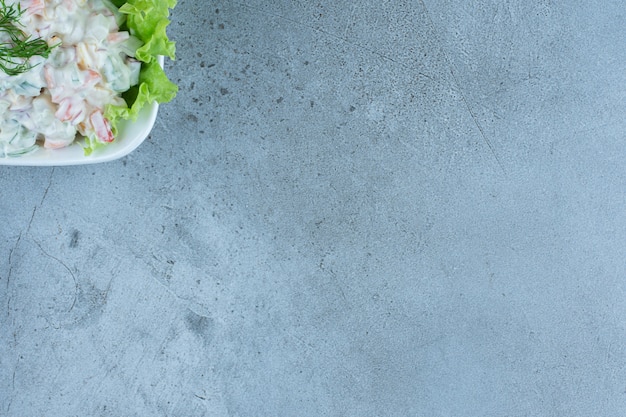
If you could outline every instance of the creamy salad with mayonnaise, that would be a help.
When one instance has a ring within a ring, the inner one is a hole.
[[[126,18],[110,0],[3,0],[6,6],[20,6],[19,25],[26,37],[44,39],[50,48],[48,57],[34,56],[28,59],[28,69],[17,75],[9,75],[0,70],[0,156],[15,156],[32,151],[40,145],[53,149],[65,147],[73,143],[77,137],[84,137],[93,142],[106,143],[114,140],[114,133],[110,122],[105,115],[108,106],[127,107],[121,94],[139,83],[142,62],[135,58],[136,51],[145,43],[127,31],[119,29]],[[8,34],[0,32],[0,42],[9,43]]]

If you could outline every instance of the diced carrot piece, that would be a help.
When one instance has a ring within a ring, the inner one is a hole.
[[[110,122],[105,118],[100,110],[96,110],[91,114],[89,119],[91,124],[98,139],[103,142],[113,142],[114,138],[111,128]]]

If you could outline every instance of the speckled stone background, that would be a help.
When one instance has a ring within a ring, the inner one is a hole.
[[[177,43],[177,61],[166,63],[167,73],[181,86],[176,100],[161,107],[152,135],[135,151],[121,160],[98,165],[48,168],[0,167],[0,415],[9,417],[162,416],[225,416],[623,417],[626,413],[626,10],[622,1],[473,0],[363,1],[178,1],[168,33]]]

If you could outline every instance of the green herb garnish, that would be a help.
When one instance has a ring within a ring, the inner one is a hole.
[[[0,70],[4,71],[7,75],[13,76],[18,75],[29,70],[33,67],[28,61],[32,56],[40,56],[47,58],[53,47],[49,46],[45,40],[40,38],[32,38],[28,36],[20,29],[21,23],[19,20],[23,12],[19,3],[6,5],[5,0],[0,0],[0,35],[3,39],[0,43]]]

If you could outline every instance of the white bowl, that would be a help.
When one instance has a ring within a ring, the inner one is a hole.
[[[94,151],[88,156],[84,155],[83,140],[77,140],[70,146],[60,149],[46,149],[42,147],[31,153],[15,157],[0,157],[0,165],[27,166],[60,166],[90,164],[110,161],[121,158],[134,150],[144,141],[151,131],[155,123],[159,104],[155,102],[144,107],[139,113],[136,121],[123,121],[118,124],[118,134],[114,141]],[[163,67],[164,57],[159,56],[159,63]]]

